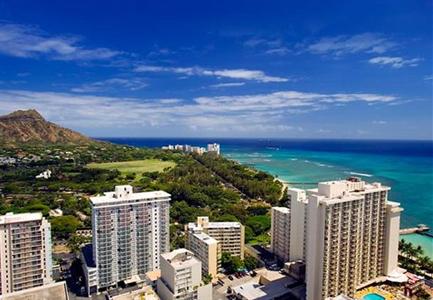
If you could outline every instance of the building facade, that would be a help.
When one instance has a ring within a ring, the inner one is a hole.
[[[213,279],[216,279],[217,277],[219,266],[221,252],[218,241],[206,234],[202,233],[187,232],[186,248],[192,252],[196,258],[200,260],[202,264],[202,273],[211,275]]]
[[[88,278],[94,277],[94,271],[93,267],[97,268],[97,289],[109,287],[115,285],[121,281],[129,280],[135,276],[159,268],[160,262],[160,254],[169,251],[169,208],[170,194],[160,191],[137,193],[133,192],[132,186],[126,185],[124,186],[116,186],[114,192],[108,192],[101,196],[91,197],[92,213],[92,264],[88,269],[92,271]]]
[[[290,261],[290,222],[291,218],[290,209],[285,207],[272,207],[271,212],[271,250],[273,254],[277,256],[280,261],[285,262]]]
[[[3,295],[36,287],[52,283],[51,228],[49,222],[44,218],[41,213],[26,213],[18,214],[8,213],[0,217],[0,295]]]
[[[202,281],[201,262],[196,258],[192,252],[186,249],[177,249],[171,252],[162,254],[160,262],[161,277],[157,280],[157,293],[162,300],[196,300],[205,300],[212,299],[212,285],[210,284],[205,285]]]
[[[382,281],[389,274],[397,269],[398,242],[400,217],[401,208],[398,203],[388,201],[388,193],[391,188],[383,186],[379,183],[368,184],[358,178],[350,178],[346,180],[319,183],[317,189],[308,190],[306,279],[307,289],[307,300],[314,300],[324,299],[342,294],[353,296],[356,290],[374,282]]]
[[[306,239],[307,219],[308,221],[307,212],[307,205],[308,201],[306,191],[301,189],[295,188],[288,188],[288,207],[292,212],[290,220],[290,240],[289,261],[296,261],[301,260],[305,261],[306,257]]]
[[[244,227],[241,223],[237,222],[209,222],[209,217],[198,217],[196,223],[189,223],[187,226],[187,232],[204,233],[217,240],[220,246],[221,253],[226,252],[230,253],[231,255],[240,257],[242,260],[244,257]]]

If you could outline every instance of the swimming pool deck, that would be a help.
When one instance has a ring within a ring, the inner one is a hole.
[[[364,289],[363,289],[355,293],[355,299],[359,299],[362,300],[364,296],[375,293],[385,298],[385,300],[396,300],[397,298],[390,293],[379,288],[375,287],[369,287]]]

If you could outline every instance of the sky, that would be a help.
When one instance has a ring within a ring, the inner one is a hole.
[[[432,0],[366,1],[151,1],[0,1],[0,115],[19,109],[36,109],[51,121],[94,137],[224,137],[394,139],[432,139]]]

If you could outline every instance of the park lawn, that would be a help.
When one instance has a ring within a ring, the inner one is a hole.
[[[139,180],[144,172],[162,172],[166,168],[173,168],[176,164],[171,161],[164,161],[156,159],[147,159],[145,160],[127,161],[121,162],[99,163],[91,163],[86,166],[89,168],[104,169],[113,170],[117,169],[123,175],[135,173]]]

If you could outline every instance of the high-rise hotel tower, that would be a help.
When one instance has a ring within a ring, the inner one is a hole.
[[[342,294],[353,296],[356,290],[374,282],[381,281],[397,269],[399,230],[401,209],[398,203],[388,201],[388,193],[390,188],[377,183],[369,184],[357,178],[351,179],[318,183],[318,188],[307,191],[308,198],[307,211],[306,268],[307,300],[314,300],[324,299]]]

